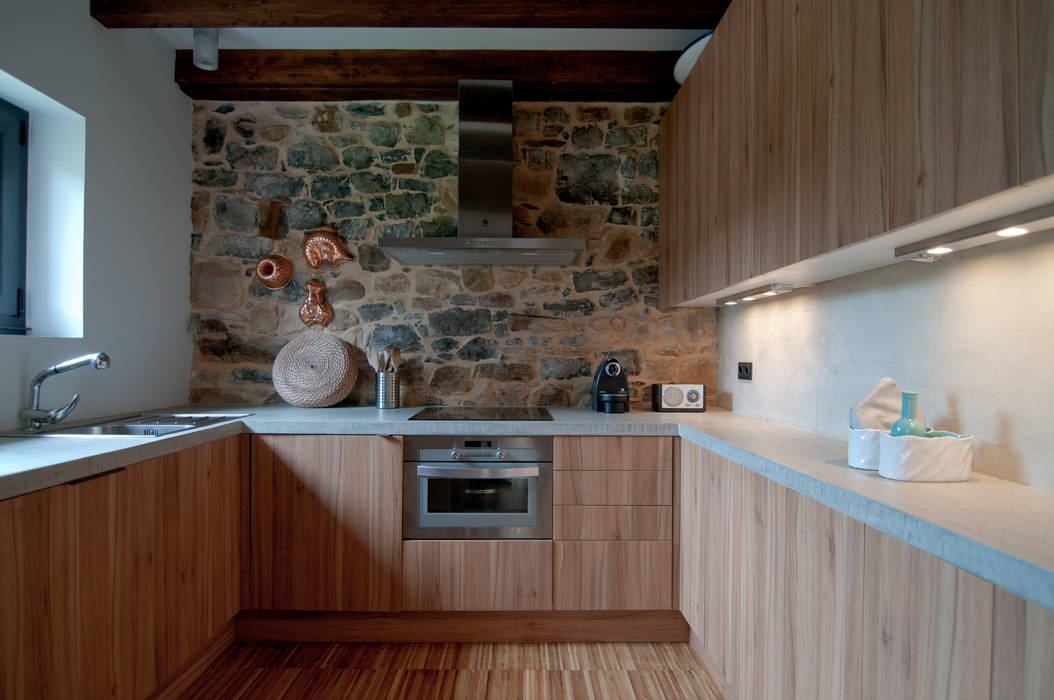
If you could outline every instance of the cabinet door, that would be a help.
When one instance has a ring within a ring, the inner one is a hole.
[[[1026,183],[1038,178],[1054,173],[1054,4],[1047,0],[1018,0],[1018,39],[1020,60],[1019,93],[1020,100],[1021,182]]]
[[[838,0],[802,0],[799,6],[799,39],[801,48],[797,61],[800,100],[797,104],[799,254],[797,259],[806,259],[887,231],[888,191],[886,93],[883,40],[885,33],[884,0],[869,2],[845,2]]]
[[[658,610],[672,608],[672,541],[562,541],[554,542],[554,607],[558,610]]]
[[[0,559],[3,569],[0,579],[0,698],[50,698],[73,697],[84,688],[77,683],[70,669],[73,651],[68,604],[69,573],[68,564],[68,525],[67,486],[57,487],[0,501]]]
[[[755,47],[753,54],[753,131],[751,138],[757,163],[752,173],[751,192],[755,234],[757,238],[758,268],[754,274],[767,272],[789,265],[798,260],[797,178],[798,151],[794,116],[798,99],[798,67],[799,45],[797,4],[780,0],[751,0]]]
[[[890,228],[897,228],[1019,184],[1019,161],[1016,3],[985,0],[886,0],[888,38],[886,43],[891,187]]]
[[[529,541],[408,540],[403,543],[403,607],[407,610],[552,610],[552,541]]]
[[[962,700],[990,698],[994,593],[993,585],[877,530],[866,528],[865,546],[864,597],[869,603],[864,610],[863,680],[864,698],[944,698]]]
[[[252,438],[252,607],[258,609],[301,610],[390,611],[399,609],[401,522],[401,439],[369,436],[315,436],[269,435]]]
[[[728,261],[728,285],[734,284],[760,273],[759,239],[755,233],[755,211],[753,206],[752,187],[757,160],[756,145],[752,142],[758,111],[754,98],[755,77],[753,73],[754,37],[754,14],[757,0],[742,0],[730,4],[707,50],[713,52],[714,70],[714,132],[717,142],[713,178],[715,231],[726,241]]]

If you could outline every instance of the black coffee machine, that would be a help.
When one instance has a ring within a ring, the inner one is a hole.
[[[592,407],[594,411],[608,413],[623,413],[629,411],[629,395],[627,378],[619,362],[614,357],[609,357],[602,362],[598,368],[594,377],[592,392]]]

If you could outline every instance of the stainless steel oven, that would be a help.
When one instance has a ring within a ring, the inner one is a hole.
[[[507,437],[408,436],[404,440],[403,485],[403,538],[408,539],[552,539],[552,437]]]

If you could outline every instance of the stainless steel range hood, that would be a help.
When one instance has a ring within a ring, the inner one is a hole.
[[[512,142],[512,82],[501,80],[460,80],[459,85],[459,218],[458,236],[454,238],[386,237],[379,240],[379,247],[401,263],[452,265],[475,264],[519,265],[569,265],[585,247],[585,239],[516,237],[512,236],[512,170],[515,160]]]

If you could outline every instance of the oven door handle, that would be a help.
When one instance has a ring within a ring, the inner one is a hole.
[[[460,467],[454,468],[430,465],[418,465],[416,471],[419,477],[455,478],[468,479],[492,479],[538,477],[540,472],[537,466],[487,468],[483,467],[464,468]]]

